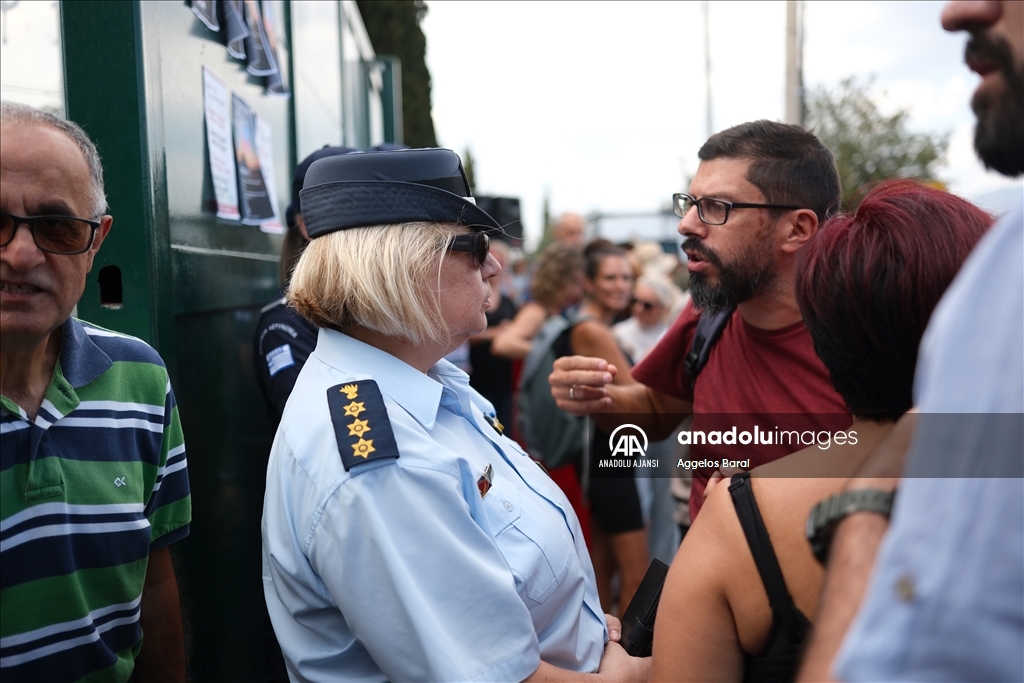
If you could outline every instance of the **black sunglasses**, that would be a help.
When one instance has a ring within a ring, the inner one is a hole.
[[[469,252],[476,255],[481,266],[485,263],[489,253],[490,243],[489,236],[484,232],[475,232],[473,233],[456,235],[452,242],[447,246],[449,251]]]
[[[47,215],[27,217],[19,216],[5,212],[0,212],[0,247],[5,247],[12,242],[18,227],[24,224],[28,227],[36,245],[41,251],[63,255],[74,255],[87,251],[93,244],[95,233],[102,223],[76,217]]]
[[[634,303],[640,305],[644,311],[652,310],[661,305],[660,304],[638,299],[634,299]]]

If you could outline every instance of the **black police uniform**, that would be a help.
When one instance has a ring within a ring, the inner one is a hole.
[[[269,414],[276,428],[280,421],[284,408],[301,368],[317,344],[318,328],[286,305],[283,297],[262,308],[254,339],[254,371],[266,403]]]

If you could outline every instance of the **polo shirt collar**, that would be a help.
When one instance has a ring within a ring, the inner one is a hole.
[[[425,374],[389,353],[334,330],[321,328],[314,353],[330,366],[360,376],[364,375],[375,381],[382,392],[397,403],[425,428],[433,429],[445,386],[432,375],[448,376],[459,370],[443,359],[430,369],[429,374]]]
[[[59,360],[61,373],[71,386],[77,389],[90,383],[99,377],[111,367],[113,363],[109,356],[95,344],[80,321],[69,317],[62,327],[61,351]]]

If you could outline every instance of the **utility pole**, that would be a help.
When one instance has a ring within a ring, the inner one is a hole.
[[[787,0],[786,7],[787,16],[786,27],[786,79],[785,102],[785,122],[803,126],[805,109],[804,104],[804,94],[802,70],[803,44],[803,2],[799,0]]]
[[[709,35],[709,0],[703,1],[703,18],[705,57],[706,111],[706,137],[710,137],[714,132],[712,121],[711,77]]]

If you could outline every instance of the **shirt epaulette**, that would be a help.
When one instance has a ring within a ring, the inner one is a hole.
[[[327,398],[340,455],[346,472],[356,464],[378,459],[400,457],[382,394],[374,380],[359,380],[336,385],[327,389]]]

